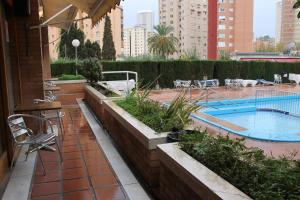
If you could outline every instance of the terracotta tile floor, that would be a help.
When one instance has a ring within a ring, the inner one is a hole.
[[[255,97],[256,90],[276,90],[294,92],[300,92],[300,86],[291,85],[287,84],[275,86],[266,86],[250,87],[242,88],[238,90],[228,89],[223,88],[225,87],[220,87],[214,90],[218,93],[209,96],[210,101],[214,100],[225,99],[237,99],[244,98]],[[295,159],[300,159],[300,143],[298,142],[293,143],[281,142],[269,142],[256,140],[247,138],[245,141],[245,145],[249,147],[257,147],[265,151],[265,154],[274,156],[276,157],[284,155],[290,155],[297,152]],[[179,94],[181,90],[171,89],[166,89],[164,90],[153,90],[150,94],[150,98],[156,101],[162,102],[162,103],[171,101]],[[227,131],[224,131],[201,121],[193,119],[193,127],[204,127],[208,128],[209,133],[214,135],[218,134],[222,134],[227,135]],[[198,99],[201,95],[205,94],[203,90],[199,89],[193,89],[191,94],[193,99]],[[230,134],[230,137],[234,138],[239,137],[233,134]],[[188,99],[189,97],[189,92],[185,92]]]
[[[127,199],[126,195],[123,189],[108,162],[102,150],[98,145],[95,138],[78,106],[66,106],[63,111],[67,114],[66,115],[63,121],[66,133],[64,141],[61,141],[61,148],[64,161],[61,163],[57,152],[41,151],[46,170],[46,176],[42,176],[42,170],[40,161],[38,159],[34,178],[32,183],[31,200],[54,200],[58,199],[83,200],[95,199],[108,200],[120,200]]]

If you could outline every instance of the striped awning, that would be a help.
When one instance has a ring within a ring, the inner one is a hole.
[[[120,4],[120,0],[65,0],[67,1],[76,7],[80,10],[88,14],[88,15],[92,20],[92,24],[94,25],[100,21],[104,16],[118,5]]]
[[[67,30],[73,22],[76,16],[78,10],[80,10],[88,14],[88,15],[92,20],[92,24],[94,25],[100,21],[104,16],[118,5],[120,4],[120,0],[41,0],[43,8],[43,24],[41,25],[46,25],[53,26]]]
[[[73,20],[75,19],[77,12],[77,8],[70,3],[70,2],[63,0],[42,0],[43,12],[43,24],[47,24],[47,25],[56,27],[68,30],[71,24],[73,24]]]

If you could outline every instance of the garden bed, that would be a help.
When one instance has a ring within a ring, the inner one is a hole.
[[[161,199],[175,199],[180,200],[193,199],[214,200],[218,199],[231,200],[245,199],[243,200],[252,199],[242,192],[219,176],[196,160],[180,149],[177,143],[173,143],[169,144],[163,144],[158,146],[160,165],[160,190],[159,194]]]
[[[160,144],[166,143],[167,133],[163,133],[157,134],[157,132],[145,125],[113,102],[112,99],[105,96],[90,86],[85,86],[85,99],[88,104],[104,127],[109,133],[121,151],[124,157],[126,157],[129,163],[135,168],[137,173],[142,177],[146,185],[152,189],[154,189],[158,186],[159,172],[159,164],[157,152],[157,145]]]

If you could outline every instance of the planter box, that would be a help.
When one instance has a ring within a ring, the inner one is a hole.
[[[61,90],[56,92],[59,102],[60,100],[63,105],[76,105],[77,103],[76,99],[79,98],[83,98],[84,96],[84,86],[86,81],[84,80],[69,80],[67,81],[53,81],[57,86],[61,88]]]
[[[104,127],[109,133],[114,140],[123,155],[129,163],[143,179],[146,185],[152,189],[152,191],[158,186],[159,180],[159,162],[158,158],[157,145],[160,144],[166,143],[167,133],[158,134],[153,130],[118,106],[110,99],[104,96],[92,87],[86,86],[85,98],[87,102]]]
[[[214,200],[218,199],[231,200],[248,200],[252,199],[242,192],[222,178],[196,160],[180,149],[177,143],[170,144],[164,144],[158,146],[160,165],[161,170],[160,173],[160,189],[159,194],[161,199],[175,199],[180,200],[193,199]]]

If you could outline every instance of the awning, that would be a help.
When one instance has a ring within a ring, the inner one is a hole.
[[[73,24],[73,20],[75,19],[77,12],[77,8],[74,6],[69,2],[65,0],[42,0],[43,8],[43,19],[44,23],[42,24],[48,24],[49,26],[53,26],[67,30],[68,30],[71,24]]]
[[[88,15],[92,20],[92,24],[94,25],[100,21],[106,14],[106,13],[111,11],[111,9],[115,8],[115,6],[120,4],[120,0],[65,0],[67,1],[76,7],[80,10],[86,12]]]

